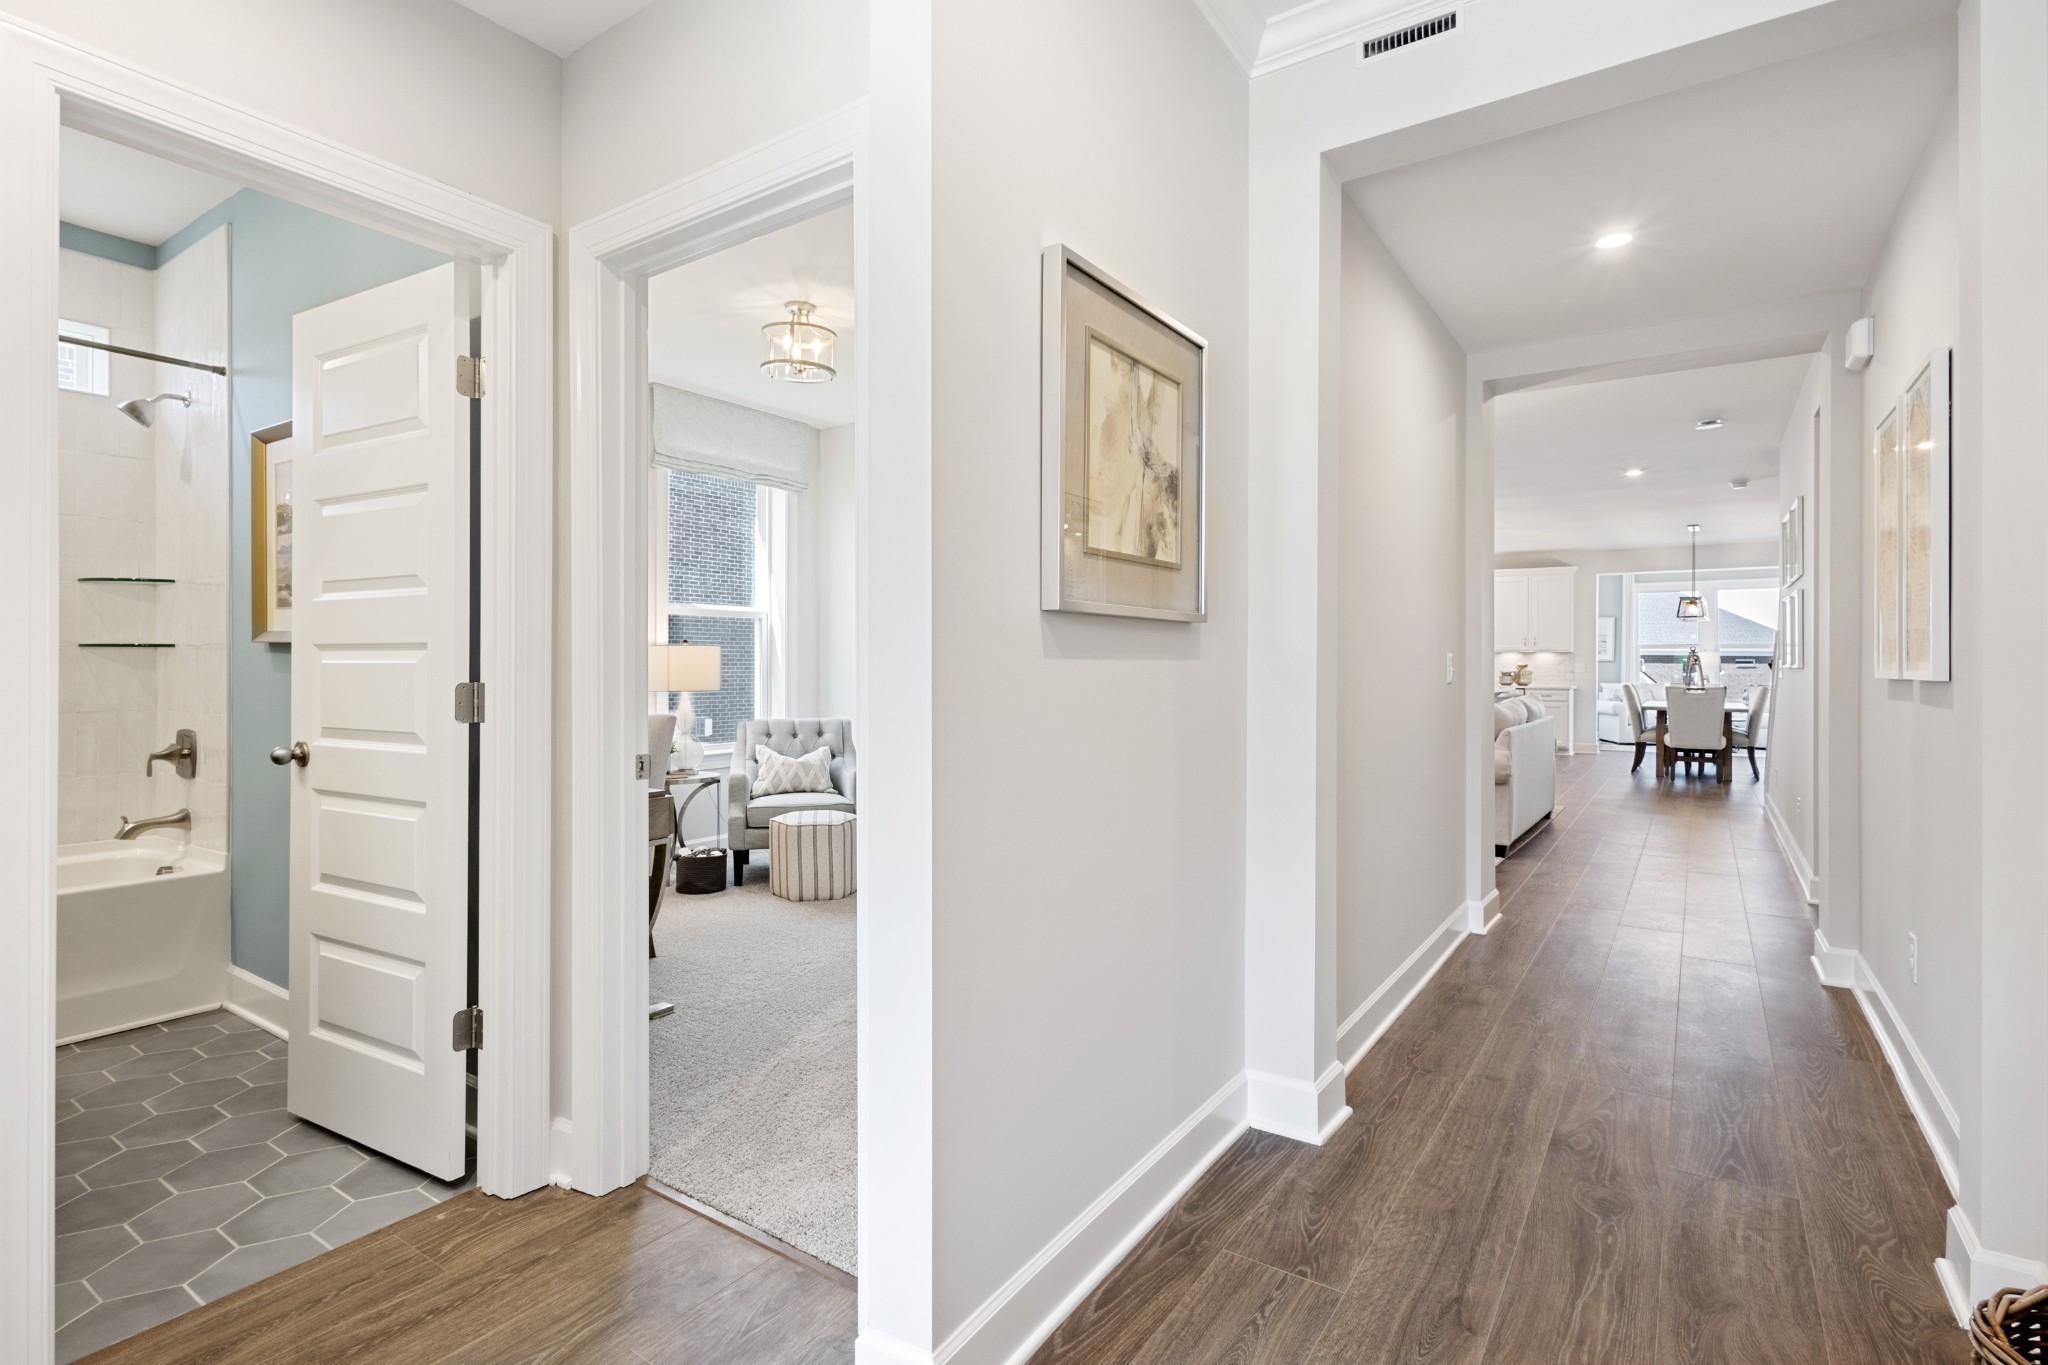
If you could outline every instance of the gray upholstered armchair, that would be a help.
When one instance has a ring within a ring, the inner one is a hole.
[[[758,719],[742,722],[737,729],[728,786],[729,795],[728,828],[735,885],[743,881],[751,850],[769,847],[769,822],[775,815],[795,810],[855,811],[855,752],[849,719]],[[826,746],[832,753],[830,769],[834,792],[791,793],[754,798],[751,791],[758,771],[755,749],[759,745],[794,758]]]

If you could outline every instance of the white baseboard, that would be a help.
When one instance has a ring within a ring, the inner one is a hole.
[[[2007,1288],[2027,1288],[2048,1282],[2048,1263],[1985,1249],[1966,1213],[1959,1207],[1950,1208],[1947,1221],[1946,1256],[1935,1263],[1937,1275],[1959,1324],[1966,1326],[1977,1303]]]
[[[1769,823],[1779,848],[1809,905],[1818,905],[1818,878],[1807,858],[1799,848],[1773,798],[1766,792],[1763,803]]]
[[[550,1150],[549,1157],[550,1183],[561,1188],[573,1188],[573,1180],[569,1174],[574,1162],[572,1119],[557,1114],[552,1120],[550,1130]]]
[[[1852,990],[1858,985],[1858,955],[1856,950],[1834,948],[1828,942],[1823,931],[1817,928],[1814,932],[1814,953],[1811,960],[1823,985]]]
[[[1958,1157],[1961,1143],[1961,1119],[1867,960],[1855,952],[1857,982],[1853,991],[1894,1075],[1934,1155],[1953,1199],[1960,1197]]]
[[[1468,929],[1475,934],[1485,934],[1500,920],[1500,893],[1497,886],[1478,902],[1467,902],[1465,908],[1469,912]]]
[[[860,1365],[1012,1365],[1021,1365],[1247,1127],[1247,1078],[1241,1074],[1227,1083],[1066,1226],[927,1356],[879,1333],[863,1332],[855,1348]]]
[[[854,1365],[930,1365],[934,1358],[933,1353],[913,1347],[874,1329],[862,1329],[855,1342]]]
[[[1396,970],[1368,995],[1364,1002],[1340,1025],[1337,1034],[1337,1053],[1347,1075],[1356,1068],[1364,1056],[1428,983],[1468,932],[1473,913],[1470,903],[1462,903],[1449,917],[1425,938]]]
[[[1351,1115],[1344,1101],[1345,1067],[1334,1061],[1312,1083],[1257,1070],[1245,1071],[1248,1125],[1254,1129],[1319,1146]]]
[[[288,992],[265,979],[238,967],[230,966],[228,973],[228,997],[222,1007],[282,1039],[289,1039]]]

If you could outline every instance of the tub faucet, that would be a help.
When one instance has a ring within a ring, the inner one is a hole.
[[[175,813],[133,821],[124,816],[114,837],[118,840],[130,840],[147,831],[168,828],[181,828],[189,834],[191,830],[191,815],[189,809],[181,809]]]
[[[178,777],[188,779],[193,778],[196,773],[197,739],[195,730],[180,728],[171,744],[148,755],[146,766],[146,775],[153,774],[154,763],[164,761],[173,763]]]

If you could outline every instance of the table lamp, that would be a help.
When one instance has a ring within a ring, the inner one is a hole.
[[[649,656],[649,691],[656,694],[675,693],[681,695],[677,709],[679,741],[676,752],[686,770],[698,767],[703,757],[703,747],[694,734],[694,711],[690,699],[692,692],[716,692],[721,687],[721,651],[719,646],[684,642],[651,645]]]

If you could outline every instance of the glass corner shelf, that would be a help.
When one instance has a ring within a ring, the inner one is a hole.
[[[173,584],[176,580],[169,578],[134,576],[83,576],[76,580],[82,583],[129,583],[152,584]]]
[[[173,642],[79,642],[77,647],[93,649],[168,649],[176,647]]]

